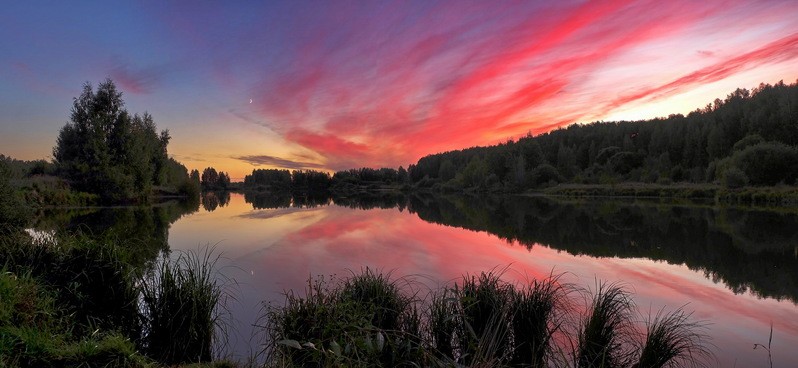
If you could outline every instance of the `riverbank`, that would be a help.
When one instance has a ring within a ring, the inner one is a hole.
[[[793,206],[798,205],[798,186],[748,187],[732,189],[713,184],[698,184],[682,183],[666,185],[641,183],[622,183],[613,185],[563,184],[551,187],[538,191],[526,191],[524,195],[541,195],[578,198],[583,197],[616,197],[639,198],[659,198],[709,200],[717,204],[742,204],[776,206]]]

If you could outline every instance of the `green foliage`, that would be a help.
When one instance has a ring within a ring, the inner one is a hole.
[[[39,286],[29,273],[20,275],[11,272],[3,267],[0,271],[0,326],[6,328],[10,326],[38,328],[44,329],[50,327],[55,320],[54,309],[54,298]]]
[[[115,247],[96,243],[86,239],[61,239],[61,245],[52,244],[57,240],[42,240],[39,244],[27,242],[13,242],[3,245],[0,251],[5,259],[8,270],[16,274],[27,272],[47,287],[59,291],[55,296],[55,300],[64,313],[68,313],[76,324],[75,331],[86,331],[92,328],[98,328],[118,331],[132,338],[137,338],[139,327],[137,304],[137,292],[134,286],[134,279],[130,265],[121,259],[122,255]]]
[[[486,162],[478,157],[474,157],[462,171],[457,174],[454,180],[463,188],[484,188],[488,174],[488,168]]]
[[[616,154],[621,152],[621,148],[616,146],[609,146],[599,150],[597,155],[594,160],[597,164],[601,165],[606,164],[608,160]]]
[[[615,173],[619,175],[626,175],[632,170],[638,167],[642,164],[643,158],[641,155],[635,153],[629,152],[617,152],[608,159],[607,164],[611,170]]]
[[[147,113],[130,115],[124,107],[122,95],[111,80],[105,80],[95,91],[90,84],[86,83],[80,96],[74,99],[70,121],[60,131],[53,154],[58,169],[78,190],[98,194],[105,201],[146,201],[150,194],[152,186],[162,184],[165,180],[168,157],[166,148],[170,139],[168,132],[164,130],[158,135],[152,116]]]
[[[440,167],[439,171],[438,176],[443,182],[446,182],[453,179],[457,173],[455,168],[451,161],[452,160],[444,160]]]
[[[557,169],[552,166],[548,164],[541,164],[532,171],[531,176],[531,180],[535,186],[539,186],[546,185],[550,183],[558,183],[563,181],[563,178],[560,174]]]
[[[25,224],[29,215],[27,208],[22,202],[14,189],[10,184],[11,170],[4,160],[0,160],[0,236],[10,231],[17,229]]]
[[[63,239],[57,244],[42,240],[35,245],[29,237],[5,238],[0,245],[4,265],[0,274],[0,366],[37,367],[41,366],[134,367],[150,366],[149,360],[137,353],[133,338],[138,336],[137,294],[134,280],[126,276],[124,265],[117,262],[114,253],[103,248],[94,250],[78,240]]]
[[[482,361],[499,361],[510,348],[510,327],[506,322],[511,319],[510,308],[514,294],[514,288],[500,279],[500,273],[482,273],[478,276],[465,276],[462,281],[460,287],[455,289],[460,303],[462,324],[459,329],[461,352],[464,356],[464,363],[469,364],[478,363]]]
[[[564,311],[567,307],[567,301],[565,301],[568,291],[558,280],[559,276],[552,276],[542,280],[534,280],[529,284],[516,289],[512,303],[512,333],[515,345],[511,361],[512,365],[519,366],[545,367],[548,360],[553,360],[554,351],[552,343],[552,336],[560,330],[564,321]]]
[[[231,181],[228,174],[224,172],[218,172],[214,167],[209,167],[204,169],[201,176],[201,186],[203,190],[226,190],[230,188]]]
[[[367,269],[335,284],[320,278],[309,280],[304,298],[288,293],[284,307],[269,307],[266,316],[269,339],[271,343],[268,347],[269,361],[289,366],[398,366],[429,361],[420,348],[421,341],[418,335],[419,316],[414,307],[416,300],[411,296],[407,296],[400,285],[401,280],[391,280],[389,276]]]
[[[247,175],[244,180],[244,187],[250,189],[258,189],[274,191],[283,191],[290,190],[291,182],[291,174],[288,170],[266,169],[254,169],[251,175]]]
[[[781,183],[792,185],[798,177],[798,150],[794,147],[781,143],[775,142],[764,142],[749,146],[739,151],[735,152],[731,158],[731,162],[738,168],[743,171],[753,185],[774,185]]]
[[[734,144],[733,149],[734,152],[741,151],[750,146],[765,142],[764,138],[763,138],[758,134],[749,134]]]

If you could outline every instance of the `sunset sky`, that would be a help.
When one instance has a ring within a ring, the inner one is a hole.
[[[255,168],[321,169],[334,170],[356,167],[406,166],[426,154],[498,142],[530,133],[537,134],[576,122],[648,118],[692,111],[738,88],[798,79],[798,1],[420,1],[214,1],[75,2],[5,2],[0,19],[0,153],[22,159],[49,159],[59,129],[67,122],[72,101],[87,80],[95,85],[108,76],[123,91],[129,112],[151,112],[159,128],[171,131],[170,154],[190,168],[213,166],[239,179]]]

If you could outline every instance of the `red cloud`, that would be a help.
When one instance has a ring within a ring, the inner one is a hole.
[[[609,103],[605,112],[637,100],[656,100],[672,95],[694,86],[718,81],[743,71],[765,63],[772,63],[790,60],[798,57],[798,33],[797,33],[773,42],[754,50],[699,70],[662,85],[619,98]]]

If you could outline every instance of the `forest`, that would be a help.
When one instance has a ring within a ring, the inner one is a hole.
[[[515,192],[563,183],[598,184],[613,184],[621,182],[635,182],[668,184],[680,182],[721,184],[727,187],[793,185],[798,173],[798,82],[788,85],[781,82],[774,85],[763,84],[752,90],[738,89],[727,96],[690,113],[686,116],[679,114],[644,121],[595,122],[588,124],[576,124],[535,136],[530,135],[490,147],[476,147],[426,156],[408,168],[411,180],[418,186],[440,185],[442,189]]]

